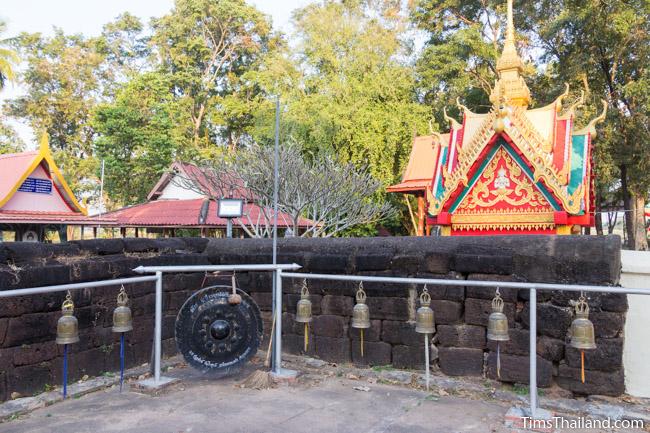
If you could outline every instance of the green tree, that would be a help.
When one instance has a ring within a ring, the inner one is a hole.
[[[609,102],[609,114],[601,135],[595,143],[597,159],[597,172],[600,180],[598,201],[605,202],[605,192],[610,191],[615,177],[619,178],[620,190],[626,212],[626,226],[628,246],[633,249],[648,249],[644,217],[644,206],[650,190],[650,133],[649,129],[650,75],[648,68],[650,61],[650,3],[643,0],[601,2],[596,0],[586,1],[565,0],[560,2],[546,2],[533,17],[538,25],[535,29],[545,50],[544,60],[552,67],[560,80],[584,82],[589,90],[592,100],[605,99]],[[585,114],[594,116],[588,109]]]
[[[7,81],[11,81],[15,80],[16,76],[15,68],[19,62],[19,58],[16,52],[12,49],[8,47],[12,41],[11,39],[0,39],[0,90],[5,86]],[[6,24],[4,21],[0,21],[0,35],[6,31]]]
[[[287,134],[304,144],[306,152],[316,155],[328,153],[337,155],[342,164],[351,163],[358,168],[368,167],[371,175],[385,186],[399,181],[408,158],[414,132],[426,133],[431,110],[418,102],[412,47],[407,24],[396,1],[357,1],[343,2],[327,1],[321,4],[313,4],[295,12],[294,17],[296,54],[295,59],[299,73],[288,92],[282,94],[288,108],[283,115],[283,126]],[[401,220],[407,221],[406,212],[400,197],[382,192],[375,195],[377,201],[394,201],[402,210]]]
[[[17,133],[15,129],[10,125],[2,118],[0,116],[0,154],[21,152],[24,148],[24,143]]]
[[[255,68],[263,54],[273,49],[274,40],[268,18],[243,0],[176,0],[174,8],[170,14],[153,21],[152,45],[161,62],[161,68],[172,77],[175,92],[192,122],[189,136],[197,147],[206,149],[211,142],[224,143],[234,149],[244,137],[245,126],[251,122],[250,110],[237,101],[249,100],[258,89],[241,82],[242,75],[247,71]],[[240,92],[238,100],[231,97]]]
[[[113,203],[120,206],[134,204],[146,199],[147,194],[176,157],[187,160],[191,160],[193,155],[184,152],[187,146],[183,146],[184,134],[182,125],[189,125],[189,119],[184,119],[182,110],[172,91],[172,79],[167,75],[155,72],[149,72],[136,77],[119,89],[114,101],[100,105],[95,109],[92,120],[92,126],[97,135],[94,145],[94,152],[97,158],[105,160],[105,190]]]
[[[27,64],[23,79],[26,89],[26,94],[7,102],[7,111],[9,115],[26,120],[34,131],[44,131],[48,133],[55,156],[73,190],[81,194],[95,189],[89,181],[94,176],[97,166],[92,151],[93,130],[90,124],[90,118],[92,110],[101,97],[101,67],[104,57],[97,53],[92,42],[78,35],[68,36],[57,29],[53,37],[46,38],[39,34],[23,34],[18,37],[17,42]]]

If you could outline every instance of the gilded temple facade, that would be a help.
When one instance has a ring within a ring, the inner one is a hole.
[[[523,63],[516,50],[512,0],[508,0],[508,21],[506,39],[501,57],[497,61],[498,78],[490,95],[492,106],[490,112],[482,114],[475,113],[458,103],[463,115],[462,123],[444,114],[451,128],[446,134],[433,134],[432,144],[435,157],[431,171],[430,182],[426,189],[427,226],[440,225],[442,235],[527,234],[564,234],[579,233],[582,227],[594,226],[594,178],[592,156],[592,141],[596,134],[594,126],[605,118],[606,105],[603,100],[603,113],[582,129],[575,128],[575,110],[584,102],[582,97],[575,103],[565,108],[563,101],[568,95],[569,88],[552,103],[544,107],[529,109],[531,95],[522,75]]]

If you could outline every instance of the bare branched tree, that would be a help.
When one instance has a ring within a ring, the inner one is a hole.
[[[307,162],[296,145],[280,147],[280,178],[278,196],[279,222],[291,228],[296,235],[314,237],[330,237],[358,225],[378,222],[395,212],[389,204],[378,202],[372,198],[382,189],[382,185],[370,175],[366,169],[358,169],[351,164],[342,164],[331,156],[319,156]],[[255,145],[238,151],[228,163],[207,161],[177,176],[175,182],[181,187],[195,191],[215,200],[233,194],[259,206],[259,212],[250,212],[236,221],[250,237],[266,237],[272,234],[273,208],[273,171],[274,149]]]

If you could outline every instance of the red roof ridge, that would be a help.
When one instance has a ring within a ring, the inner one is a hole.
[[[6,159],[18,157],[31,156],[35,156],[40,152],[35,150],[35,151],[18,152],[14,153],[10,153],[0,154],[0,159]]]

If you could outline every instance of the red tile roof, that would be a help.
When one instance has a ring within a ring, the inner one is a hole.
[[[8,195],[12,193],[15,186],[23,176],[28,167],[30,167],[36,158],[40,156],[39,151],[32,151],[28,152],[5,154],[0,155],[0,201],[4,200]]]
[[[400,192],[423,191],[432,184],[433,168],[440,148],[440,142],[446,143],[449,138],[449,134],[442,134],[438,137],[434,136],[419,136],[414,138],[411,154],[406,168],[401,183],[387,187],[387,192]]]
[[[199,222],[204,199],[190,199],[186,200],[155,200],[141,204],[128,207],[104,214],[104,217],[117,220],[117,226],[125,227],[226,227],[227,219],[217,217],[217,205],[215,201],[209,200],[206,219],[203,223]],[[244,223],[248,223],[248,217],[252,222],[264,221],[264,217],[261,213],[260,207],[254,204],[248,203],[244,205]],[[278,213],[278,227],[286,227],[290,225],[290,219],[287,214]],[[309,220],[301,219],[300,226],[306,227]]]
[[[195,183],[202,193],[207,193],[210,197],[219,198],[223,196],[222,192],[215,189],[215,183],[211,181],[209,171],[206,177],[206,169],[200,168],[193,164],[178,162],[174,162],[171,167],[170,171],[162,175],[160,179],[147,196],[147,200],[156,200],[160,195],[164,189],[172,180],[175,173],[185,180],[190,181]],[[240,179],[232,183],[239,185],[233,189],[232,196],[246,199],[248,201],[254,201],[253,193],[242,185]],[[229,191],[224,191],[224,194],[229,195]]]
[[[18,211],[0,210],[0,223],[6,223],[49,224],[62,224],[85,225],[115,225],[116,221],[114,218],[98,217],[89,217],[79,213],[71,212],[49,212],[27,211]]]

